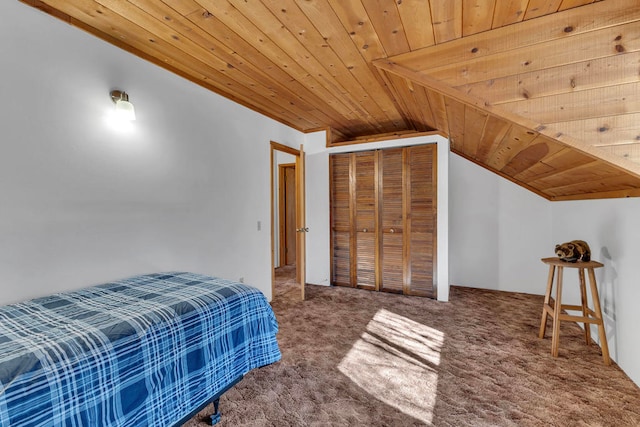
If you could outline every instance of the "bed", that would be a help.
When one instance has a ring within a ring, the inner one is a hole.
[[[243,284],[186,272],[173,272],[138,276],[75,291],[67,292],[0,307],[0,426],[179,426],[210,402],[215,401],[216,413],[211,417],[214,424],[219,417],[217,410],[219,396],[249,371],[278,361],[281,356],[276,339],[278,327],[274,314],[264,296],[259,290]]]

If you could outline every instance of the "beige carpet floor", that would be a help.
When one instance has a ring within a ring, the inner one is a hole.
[[[597,426],[640,426],[640,389],[615,365],[608,367],[603,364],[598,345],[585,345],[581,329],[574,323],[562,323],[559,358],[550,357],[550,325],[544,341],[537,338],[542,302],[541,296],[457,287],[451,287],[450,303],[441,303],[429,299],[335,287],[307,286],[308,299],[302,302],[290,268],[279,271],[273,306],[281,328],[278,337],[283,355],[281,362],[251,372],[221,399],[222,420],[217,426]],[[204,421],[213,410],[211,404],[185,425],[191,427],[206,425]]]

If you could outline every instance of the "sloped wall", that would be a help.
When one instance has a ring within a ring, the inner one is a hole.
[[[494,174],[455,154],[450,153],[450,254],[451,284],[490,289],[539,294],[545,291],[547,267],[540,262],[540,258],[554,255],[551,239],[551,203],[540,197]]]

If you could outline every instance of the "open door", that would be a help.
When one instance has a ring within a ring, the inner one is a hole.
[[[278,246],[275,242],[275,236],[276,232],[275,221],[278,202],[278,198],[275,194],[275,177],[277,177],[277,171],[276,152],[286,153],[295,156],[295,186],[296,190],[295,197],[296,214],[295,223],[295,227],[296,279],[301,287],[301,296],[304,301],[305,295],[306,271],[305,259],[306,255],[306,236],[305,234],[308,230],[306,226],[305,201],[305,188],[304,155],[303,146],[301,145],[299,150],[271,141],[271,265],[272,295],[275,295],[275,268],[276,264],[275,257],[279,250]]]
[[[301,298],[305,301],[306,267],[306,232],[308,232],[306,225],[305,198],[305,152],[301,143],[299,154],[296,158],[297,195],[296,202],[296,209],[297,219],[296,223],[297,239],[297,277],[301,287]]]

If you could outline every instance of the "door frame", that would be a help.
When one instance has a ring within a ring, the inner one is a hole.
[[[304,211],[304,156],[303,145],[300,146],[300,150],[272,141],[270,143],[270,170],[271,192],[271,276],[272,299],[275,294],[275,231],[274,223],[275,221],[275,197],[276,193],[275,182],[276,167],[275,158],[275,152],[278,151],[294,155],[296,159],[295,163],[296,167],[296,214],[297,218],[296,227],[304,229],[305,214]],[[301,299],[305,300],[305,283],[306,279],[305,274],[305,238],[304,233],[298,232],[296,240],[296,276],[300,282],[301,288]]]

